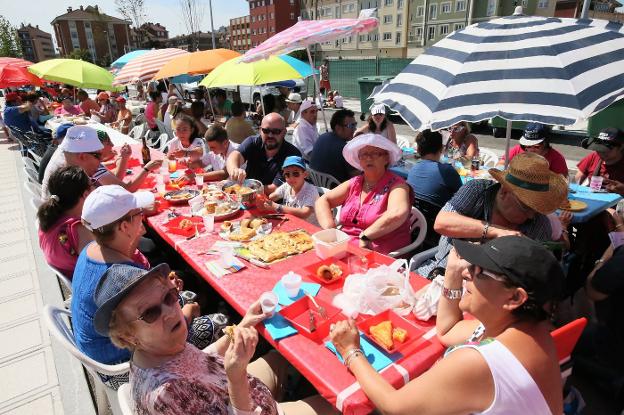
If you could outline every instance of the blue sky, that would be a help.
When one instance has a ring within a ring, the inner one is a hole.
[[[27,0],[28,8],[24,8],[24,2],[15,0],[0,0],[0,14],[7,18],[11,23],[17,26],[21,23],[39,25],[42,30],[53,33],[53,29],[50,23],[55,16],[65,13],[68,6],[77,8],[81,5],[85,6],[97,4],[104,13],[118,17],[122,17],[115,10],[114,0],[87,0],[83,2],[62,0]],[[182,34],[187,32],[180,12],[178,0],[145,0],[147,15],[146,21],[159,22],[169,30],[171,36]],[[249,12],[247,0],[212,0],[215,29],[222,25],[229,26],[229,19],[245,15]],[[206,6],[201,30],[210,31],[210,17],[208,7],[208,0],[197,0]]]

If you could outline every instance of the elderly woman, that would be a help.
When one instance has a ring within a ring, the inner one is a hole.
[[[353,321],[343,321],[330,328],[330,336],[339,353],[345,358],[345,364],[356,378],[365,393],[381,413],[404,414],[432,414],[547,415],[563,413],[562,387],[556,350],[549,332],[549,311],[561,292],[564,280],[562,269],[553,255],[539,243],[521,236],[506,236],[489,241],[482,245],[456,240],[455,250],[451,251],[444,281],[443,295],[439,301],[436,325],[439,341],[450,347],[444,357],[428,371],[397,390],[373,369],[360,349],[358,330]],[[463,312],[475,316],[474,320],[463,320]]]
[[[79,107],[74,105],[72,99],[67,97],[62,100],[62,106],[55,110],[55,115],[65,115],[76,116],[81,115],[81,111]]]
[[[371,114],[368,119],[366,124],[358,129],[353,136],[370,133],[380,134],[394,143],[397,142],[395,129],[393,124],[387,117],[384,104],[375,104],[371,109]]]
[[[330,414],[337,413],[326,400],[317,395],[298,402],[276,403],[276,398],[286,381],[287,363],[278,353],[271,353],[251,363],[258,339],[254,326],[265,318],[259,303],[255,302],[232,332],[202,351],[186,342],[187,337],[183,314],[175,298],[175,288],[167,277],[170,268],[164,263],[148,271],[127,265],[113,265],[103,277],[96,290],[94,298],[98,307],[94,319],[94,325],[99,334],[110,337],[114,344],[132,351],[130,379],[136,414],[199,414],[222,415],[230,414],[295,415]]]
[[[381,253],[389,253],[410,243],[410,233],[409,218],[413,197],[411,189],[402,178],[389,171],[388,167],[396,163],[401,156],[401,150],[392,142],[378,134],[365,134],[350,141],[343,149],[343,156],[348,163],[363,173],[343,183],[325,194],[316,201],[315,209],[318,221],[323,229],[332,228],[337,226],[330,210],[342,205],[339,217],[343,232],[360,239],[360,246],[370,248]]]
[[[97,102],[100,106],[100,110],[98,111],[94,109],[90,109],[91,115],[97,116],[100,120],[101,123],[113,123],[116,119],[116,112],[113,106],[110,101],[110,96],[105,92],[100,92],[97,96]]]
[[[81,214],[85,200],[91,191],[91,182],[88,176],[80,167],[68,166],[56,170],[49,179],[48,188],[51,195],[39,208],[37,214],[39,225],[39,243],[47,263],[57,269],[65,276],[71,280],[79,254],[86,245],[93,240],[93,236],[81,223]]]
[[[470,133],[470,127],[468,123],[464,121],[462,121],[455,124],[449,128],[449,138],[445,146],[445,151],[447,155],[451,155],[455,158],[463,157],[471,159],[479,154],[478,141],[476,137]]]

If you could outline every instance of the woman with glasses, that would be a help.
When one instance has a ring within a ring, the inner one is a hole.
[[[557,354],[550,330],[549,316],[563,289],[564,274],[555,257],[539,243],[520,236],[506,236],[480,244],[455,239],[455,248],[450,252],[443,285],[443,294],[438,303],[438,313],[436,324],[438,339],[448,348],[444,357],[426,372],[398,389],[389,384],[370,364],[360,348],[360,336],[354,320],[338,322],[330,329],[331,339],[364,392],[381,413],[404,414],[430,414],[549,415],[563,413],[562,386]],[[471,315],[474,319],[464,320],[464,313]]]
[[[194,119],[184,114],[179,114],[175,119],[175,130],[174,130],[176,137],[168,144],[167,157],[170,159],[174,159],[188,157],[193,160],[197,160],[201,158],[203,154],[204,142],[199,133],[196,123]]]
[[[365,134],[350,141],[343,149],[343,155],[346,161],[362,173],[331,190],[319,198],[315,206],[317,218],[320,225],[323,229],[333,228],[337,225],[332,214],[332,209],[341,206],[339,222],[342,227],[341,230],[354,237],[359,238],[360,246],[387,254],[409,244],[411,240],[409,217],[413,200],[413,191],[402,178],[389,171],[388,167],[395,164],[401,158],[401,150],[386,138],[377,134]]]
[[[97,96],[97,102],[100,106],[100,110],[98,111],[91,109],[91,115],[97,116],[102,124],[113,123],[116,119],[116,111],[112,104],[111,104],[109,95],[105,92],[100,92]]]
[[[474,157],[478,157],[479,153],[478,141],[476,137],[470,133],[470,127],[468,123],[464,121],[462,121],[455,124],[449,128],[449,138],[445,146],[445,153],[450,158],[466,158],[471,159]]]
[[[377,104],[371,107],[371,114],[368,119],[366,124],[358,129],[354,134],[354,136],[370,133],[379,134],[396,144],[397,141],[395,128],[393,123],[387,118],[386,112],[384,104]]]

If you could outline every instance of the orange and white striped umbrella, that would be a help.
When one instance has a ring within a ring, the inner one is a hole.
[[[129,61],[117,74],[113,83],[115,85],[123,85],[138,81],[147,81],[152,79],[154,75],[161,67],[174,58],[190,52],[175,48],[168,48],[166,49],[161,49],[148,52]]]

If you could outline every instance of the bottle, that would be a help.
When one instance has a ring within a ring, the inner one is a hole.
[[[147,145],[145,136],[143,136],[142,141],[142,147],[141,152],[144,166],[151,161],[150,149]]]
[[[474,171],[478,171],[480,168],[480,164],[481,162],[478,156],[474,156],[471,161],[471,170]]]

